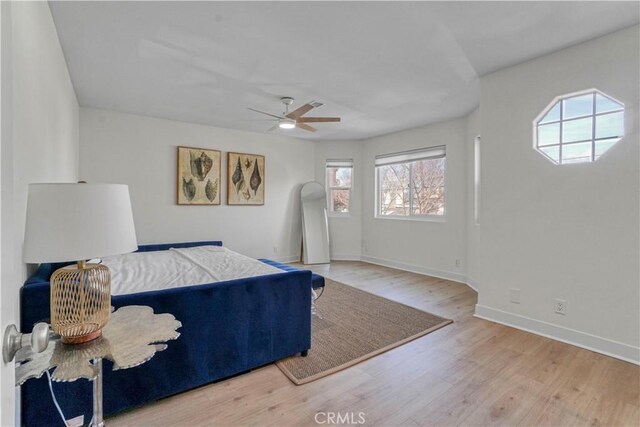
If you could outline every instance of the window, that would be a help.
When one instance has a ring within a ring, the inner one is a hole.
[[[444,146],[376,157],[376,184],[377,190],[376,217],[404,217],[413,219],[443,216],[445,212],[445,169],[446,163]]]
[[[330,216],[348,216],[350,211],[351,188],[352,188],[353,160],[327,160],[326,165],[327,193],[328,200],[327,204],[328,208],[328,212]]]
[[[597,160],[624,136],[624,105],[596,89],[556,98],[542,113],[534,122],[534,145],[536,149],[554,163],[561,164],[592,162]]]
[[[477,135],[474,139],[474,221],[477,226],[479,223],[480,199],[480,182],[481,176],[480,149],[481,137]]]

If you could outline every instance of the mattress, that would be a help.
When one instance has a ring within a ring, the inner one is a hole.
[[[111,270],[111,295],[121,295],[181,287],[186,286],[213,283],[237,279],[281,273],[280,269],[220,246],[200,246],[189,248],[172,248],[168,250],[152,252],[139,252],[102,258],[102,263]]]

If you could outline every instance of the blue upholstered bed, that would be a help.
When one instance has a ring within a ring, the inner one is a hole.
[[[117,308],[128,305],[148,305],[158,313],[171,313],[183,323],[178,340],[170,342],[167,349],[142,366],[113,372],[110,361],[105,361],[104,378],[104,410],[106,416],[259,367],[285,357],[310,350],[311,341],[311,289],[324,286],[324,280],[321,276],[268,260],[260,260],[283,270],[281,273],[208,284],[112,296],[112,305]],[[42,264],[21,290],[21,331],[30,331],[36,322],[49,318],[49,280],[51,273],[64,264]],[[28,381],[21,389],[22,424],[29,426],[62,425],[49,392],[46,376]],[[55,393],[67,419],[83,414],[91,417],[91,382],[80,380],[72,383],[53,383]],[[140,246],[138,252],[146,252],[209,245],[222,246],[220,241],[197,242]]]

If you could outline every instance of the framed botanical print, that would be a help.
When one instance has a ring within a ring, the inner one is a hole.
[[[177,203],[180,205],[220,205],[221,201],[220,191],[221,171],[221,152],[216,150],[203,149],[190,147],[178,147],[177,152],[178,161],[177,176]]]
[[[229,152],[227,155],[227,205],[264,205],[265,195],[265,157],[262,155]]]

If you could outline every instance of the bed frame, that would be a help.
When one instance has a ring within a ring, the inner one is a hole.
[[[105,359],[104,376],[104,412],[107,416],[190,389],[238,374],[298,353],[306,353],[311,347],[311,302],[312,272],[294,269],[283,273],[222,282],[132,294],[112,296],[112,305],[117,308],[128,305],[144,305],[152,307],[156,313],[172,313],[182,324],[179,339],[169,342],[166,350],[157,354],[148,363],[131,369],[112,371],[112,363]],[[51,273],[64,264],[43,264],[21,289],[21,331],[30,331],[35,323],[49,318],[49,280]],[[28,381],[21,388],[22,424],[28,426],[63,425],[50,396],[46,376]],[[92,413],[91,382],[80,380],[72,383],[53,383],[54,391],[66,418],[70,419],[82,414],[86,417]],[[170,248],[223,244],[219,241],[140,246],[139,252],[166,250]],[[318,286],[318,276],[314,275],[314,285]]]

